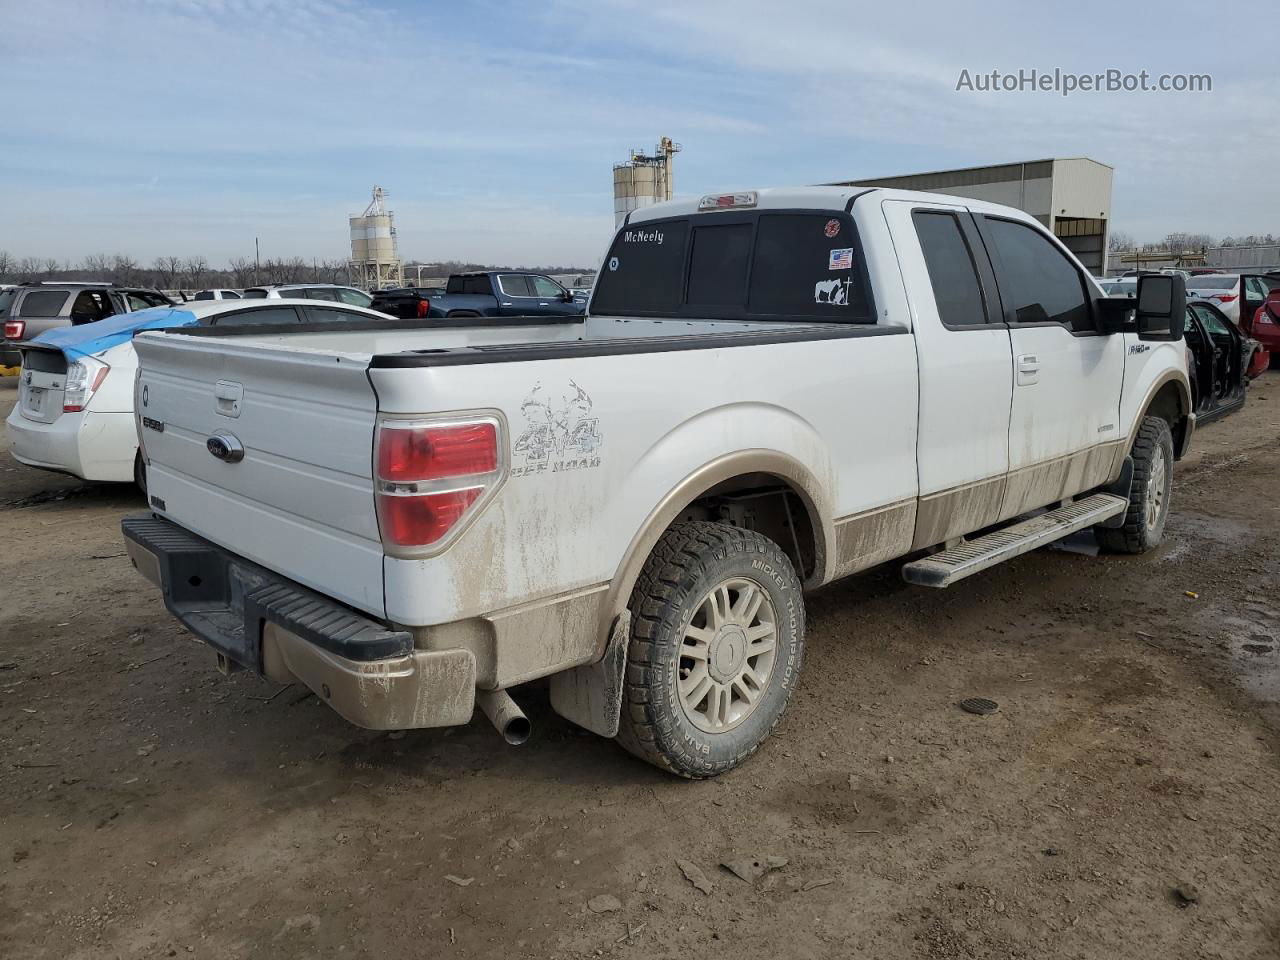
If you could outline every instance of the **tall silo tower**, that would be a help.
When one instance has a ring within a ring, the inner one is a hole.
[[[633,210],[672,198],[673,178],[673,156],[683,148],[668,137],[663,137],[650,156],[639,150],[632,150],[629,161],[615,164],[613,168],[614,184],[615,227],[620,225],[627,214]]]
[[[403,266],[398,254],[393,213],[386,209],[384,202],[386,195],[381,187],[374,185],[372,200],[362,215],[350,217],[351,257],[349,268],[352,284],[367,290],[403,286]]]

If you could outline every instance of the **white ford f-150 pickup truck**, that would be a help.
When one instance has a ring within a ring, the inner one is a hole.
[[[512,743],[528,736],[528,721],[506,691],[545,676],[556,711],[674,774],[702,778],[728,770],[753,753],[780,719],[801,672],[805,626],[803,591],[900,557],[907,581],[936,588],[1074,531],[1092,526],[1105,549],[1137,553],[1160,543],[1169,505],[1173,461],[1185,452],[1194,428],[1182,336],[1185,294],[1179,277],[1146,276],[1135,300],[1108,299],[1063,244],[1030,216],[1003,206],[935,195],[858,187],[744,191],[634,210],[607,250],[586,316],[200,328],[139,333],[135,407],[152,509],[122,524],[134,566],[161,587],[167,608],[215,651],[220,665],[306,685],[352,723],[381,730],[465,724],[478,705]]]

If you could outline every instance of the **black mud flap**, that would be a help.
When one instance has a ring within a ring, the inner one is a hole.
[[[615,738],[619,729],[627,648],[630,634],[631,614],[625,610],[614,622],[604,656],[599,661],[566,670],[551,677],[551,704],[557,713],[584,728],[607,738]]]
[[[1122,497],[1127,501],[1131,501],[1132,486],[1134,469],[1134,463],[1131,456],[1126,456],[1120,475],[1115,482],[1101,489],[1100,491]],[[1118,514],[1099,523],[1098,527],[1117,529],[1123,527],[1127,516],[1127,512]]]

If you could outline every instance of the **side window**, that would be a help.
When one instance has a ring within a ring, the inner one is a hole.
[[[749,315],[803,317],[846,322],[869,319],[866,293],[860,269],[858,242],[853,226],[845,219],[828,213],[766,214],[759,216],[752,264],[748,308]]]
[[[244,299],[266,299],[268,296],[266,289],[256,288],[246,289],[243,295]]]
[[[337,295],[340,302],[355,306],[368,307],[373,299],[370,295],[357,290],[346,288],[337,288]]]
[[[510,274],[500,274],[498,278],[499,287],[503,295],[511,297],[530,297],[535,295],[530,291],[529,279],[526,275]]]
[[[1011,309],[1018,323],[1051,322],[1062,324],[1077,332],[1088,332],[1094,329],[1082,279],[1072,262],[1040,232],[1022,223],[985,217],[986,230],[994,246],[995,261],[1006,309]]]
[[[748,223],[734,224],[713,224],[695,227],[693,237],[686,298],[686,304],[693,306],[722,306],[742,308],[746,294],[746,283],[752,236],[752,226]]]
[[[533,289],[533,295],[542,298],[559,298],[566,292],[559,284],[547,277],[538,275],[530,275],[528,279]]]
[[[22,317],[41,318],[58,317],[70,294],[66,291],[30,291],[20,302],[17,315]]]
[[[1212,335],[1230,337],[1231,333],[1226,324],[1213,310],[1203,305],[1196,304],[1191,307],[1204,325],[1207,331]]]
[[[238,300],[242,298],[237,292],[227,290],[222,292],[222,299],[227,300]]]
[[[686,219],[643,223],[623,230],[617,234],[596,283],[591,310],[597,315],[670,314],[677,309],[681,301],[685,256],[690,226]]]
[[[308,288],[302,291],[298,291],[297,295],[310,299],[336,302],[338,298],[334,288]]]
[[[1250,298],[1265,299],[1268,294],[1268,290],[1265,284],[1258,278],[1252,277],[1245,278],[1247,289],[1247,294]]]
[[[376,322],[376,320],[365,315],[352,312],[335,307],[319,306],[308,306],[305,310],[307,322]]]
[[[71,316],[73,324],[80,324],[98,321],[114,314],[115,310],[108,296],[100,291],[84,290],[77,295],[71,309]]]
[[[283,306],[241,310],[237,312],[216,315],[209,320],[210,326],[255,325],[291,323],[300,322],[299,314],[293,306]]]
[[[211,291],[201,291],[194,295],[193,300],[214,300],[216,295]]]
[[[984,301],[973,257],[956,217],[952,213],[918,211],[913,213],[913,219],[930,279],[939,316],[944,326],[953,327],[984,325],[987,320]]]

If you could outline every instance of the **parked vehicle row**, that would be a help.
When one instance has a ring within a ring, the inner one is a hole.
[[[0,320],[3,324],[3,338],[0,342],[0,366],[17,366],[21,361],[21,352],[18,344],[51,330],[97,322],[109,317],[173,303],[170,299],[157,291],[130,287],[119,287],[109,283],[67,282],[37,282],[19,284],[0,291]]]
[[[133,482],[145,490],[146,480],[138,450],[138,430],[135,420],[134,376],[138,367],[132,338],[140,330],[251,325],[263,330],[298,324],[368,323],[384,317],[366,309],[339,304],[325,305],[302,299],[273,299],[268,303],[233,300],[210,300],[148,309],[86,325],[60,328],[23,345],[18,401],[6,421],[13,456],[24,464],[95,481]]]

